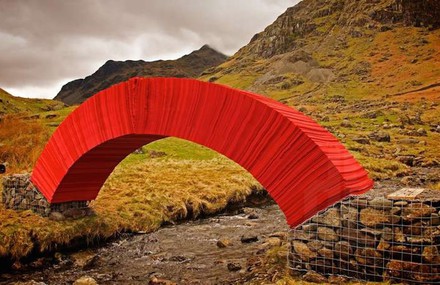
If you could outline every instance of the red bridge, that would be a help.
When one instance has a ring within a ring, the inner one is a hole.
[[[121,160],[141,146],[169,136],[179,137],[208,147],[228,157],[246,169],[265,187],[284,213],[290,226],[295,226],[328,206],[349,195],[363,193],[373,186],[365,171],[335,137],[307,116],[289,107],[263,96],[210,83],[189,79],[163,78],[134,78],[102,91],[89,99],[68,116],[51,137],[36,164],[31,179],[34,184],[51,203],[91,200],[95,199],[104,182]]]

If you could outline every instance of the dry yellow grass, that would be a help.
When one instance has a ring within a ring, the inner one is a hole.
[[[25,120],[19,116],[7,115],[0,119],[0,162],[7,162],[11,173],[26,170],[30,170],[41,152],[45,143],[49,137],[49,132],[47,128],[39,122],[34,120]]]
[[[92,203],[92,207],[96,212],[96,216],[73,221],[54,222],[36,215],[29,211],[19,212],[8,210],[0,205],[0,257],[9,255],[16,259],[29,254],[36,243],[40,245],[39,251],[54,249],[59,245],[67,244],[74,238],[85,238],[91,241],[96,237],[105,238],[123,231],[152,231],[158,228],[163,222],[171,222],[188,217],[196,217],[203,213],[209,214],[217,212],[225,208],[228,203],[245,200],[253,189],[257,191],[262,189],[251,175],[234,163],[227,159],[219,156],[205,160],[191,159],[169,158],[149,158],[145,155],[131,155],[117,167],[101,191],[97,200]],[[174,141],[178,144],[187,144],[182,141]]]

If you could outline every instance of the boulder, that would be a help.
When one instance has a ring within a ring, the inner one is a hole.
[[[307,245],[312,251],[316,252],[320,249],[324,247],[324,245],[322,241],[316,240],[311,240],[311,241],[307,243]]]
[[[420,250],[418,247],[414,247],[405,245],[393,244],[393,246],[392,244],[388,250],[389,255],[390,254],[394,254],[401,257],[403,255],[401,254],[407,253],[411,254],[414,256],[420,256]]]
[[[357,209],[356,208],[345,205],[341,205],[340,210],[342,218],[342,220],[348,220],[353,222],[357,222],[358,220],[358,215],[359,213]]]
[[[390,249],[391,245],[389,242],[384,240],[385,239],[381,239],[377,247],[377,250],[382,251],[386,251]]]
[[[316,258],[318,259],[311,260],[309,269],[310,268],[315,271],[318,272],[325,274],[328,274],[333,273],[334,263],[333,265],[332,260],[324,258]]]
[[[408,236],[407,238],[406,236],[406,241],[411,244],[418,245],[427,245],[432,244],[433,240],[432,239],[428,237],[412,236]]]
[[[406,242],[406,238],[402,231],[399,227],[395,227],[393,230],[393,241],[395,242],[402,243]]]
[[[355,137],[351,139],[355,142],[356,142],[360,144],[370,144],[370,140],[368,138],[364,137]]]
[[[346,119],[345,119],[341,122],[340,126],[341,124],[341,127],[345,127],[348,128],[352,127],[352,125],[350,121]]]
[[[246,218],[253,220],[254,219],[258,219],[259,217],[256,213],[252,213]]]
[[[333,250],[332,250],[328,248],[324,247],[318,250],[318,254],[323,257],[329,259],[333,259],[334,257]]]
[[[333,284],[344,284],[348,283],[348,279],[346,277],[339,275],[330,275],[328,278],[328,283]]]
[[[426,227],[423,231],[422,236],[428,238],[433,241],[437,241],[437,243],[440,243],[440,226],[436,226],[438,227]]]
[[[432,212],[431,217],[429,221],[431,226],[436,226],[440,225],[440,215],[437,213],[433,213]]]
[[[417,128],[416,134],[419,136],[427,136],[427,131],[424,129],[423,128],[419,128],[418,130]]]
[[[338,235],[337,234],[333,229],[326,227],[318,227],[317,231],[317,235],[319,239],[326,241],[338,241],[339,239]]]
[[[312,222],[329,226],[334,227],[340,227],[341,225],[341,216],[339,210],[335,208],[329,208],[325,213],[318,215],[313,218],[312,217]]]
[[[303,276],[303,280],[308,282],[317,283],[327,283],[328,280],[322,275],[314,271],[310,270]]]
[[[189,257],[182,255],[174,255],[172,256],[168,259],[169,261],[181,263],[190,261],[192,258],[193,257]]]
[[[295,230],[292,235],[292,239],[296,240],[307,241],[312,240],[317,237],[315,233],[308,233],[301,230]]]
[[[350,260],[338,259],[340,260],[335,260],[335,265],[338,269],[339,273],[342,274],[349,276],[355,274],[355,278],[360,269],[358,264],[356,260],[353,258],[348,259]]]
[[[406,201],[396,201],[395,203],[394,201],[394,206],[397,207],[403,207],[408,205],[408,202]]]
[[[393,239],[393,231],[392,229],[388,227],[384,227],[382,230],[382,234],[381,235],[382,239],[386,240],[387,241],[392,241]]]
[[[440,252],[437,246],[425,246],[423,250],[422,256],[425,261],[431,263],[439,265],[440,263]]]
[[[302,225],[302,230],[307,233],[316,232],[317,228],[318,228],[318,224],[314,223],[308,223],[310,224],[306,224]]]
[[[334,253],[336,257],[346,260],[349,260],[353,252],[351,245],[346,241],[340,241],[335,244],[335,246]]]
[[[55,221],[64,221],[66,219],[64,215],[63,214],[59,212],[54,211],[49,214],[49,219]]]
[[[432,213],[436,213],[436,209],[433,207],[423,203],[411,203],[403,208],[402,211],[402,216],[404,221],[409,222],[420,219],[424,217],[430,217]]]
[[[418,281],[418,283],[423,282],[423,284],[428,284],[433,283],[428,281],[440,280],[440,273],[436,270],[432,270],[431,266],[426,264],[420,264],[413,262],[396,260],[392,260],[386,265],[387,270],[386,272],[388,276],[399,278],[403,278]]]
[[[61,213],[67,218],[74,219],[78,219],[86,216],[87,214],[87,209],[72,208],[64,211]]]
[[[216,244],[218,248],[225,248],[229,246],[232,246],[232,242],[230,240],[226,239],[219,239]]]
[[[378,229],[365,227],[365,228],[360,229],[360,232],[365,233],[374,237],[375,238],[380,238],[380,237],[382,234],[383,233],[382,230]]]
[[[358,209],[362,209],[368,207],[368,201],[366,198],[360,197],[353,197],[355,198],[350,198],[342,202],[343,205],[347,205]]]
[[[292,244],[294,252],[298,255],[300,259],[307,262],[317,257],[318,256],[316,252],[312,251],[305,243],[297,241],[293,241]]]
[[[415,157],[411,155],[406,155],[404,156],[398,156],[397,155],[396,160],[406,165],[410,166],[414,166]]]
[[[393,202],[383,197],[375,197],[375,198],[369,201],[369,204],[372,208],[382,210],[387,210],[392,208],[393,206]]]
[[[144,154],[145,153],[142,147],[137,149],[132,153],[135,154]]]
[[[74,265],[85,269],[88,268],[92,267],[95,262],[97,261],[97,254],[91,251],[81,251],[75,253],[70,256],[72,259],[74,263]]]
[[[360,222],[364,225],[368,227],[376,227],[380,225],[387,224],[391,222],[389,213],[371,208],[365,208],[360,211]]]
[[[238,271],[242,269],[242,267],[239,263],[235,262],[229,262],[227,265],[228,270],[231,271]]]
[[[374,247],[376,244],[376,239],[371,235],[367,233],[361,231],[361,230],[349,228],[343,228],[339,230],[338,231],[339,237],[344,240],[346,240],[350,242],[362,244],[367,246]]]
[[[166,152],[151,150],[149,152],[149,157],[152,158],[157,158],[162,157],[167,155],[167,153]]]
[[[403,261],[395,260],[390,260],[392,261],[388,262],[386,267],[387,271],[386,274],[392,277],[404,277],[402,276],[401,276],[404,270],[405,266]]]
[[[420,222],[416,222],[411,224],[403,226],[402,230],[405,235],[420,235],[422,234],[422,230],[427,227],[426,226],[425,223]]]
[[[242,236],[241,237],[241,242],[244,243],[251,243],[256,242],[258,241],[258,237],[255,235],[244,235]]]
[[[412,138],[402,138],[404,139],[400,139],[399,142],[401,144],[417,144],[421,141],[420,140]]]
[[[386,132],[382,131],[376,131],[378,132],[373,132],[369,134],[369,138],[372,140],[379,142],[390,142],[391,140],[390,134]]]
[[[270,233],[269,237],[276,237],[282,240],[287,240],[288,234],[287,232],[275,232],[271,234]]]
[[[46,265],[48,260],[44,258],[39,258],[35,260],[30,263],[29,264],[30,267],[34,269],[42,268],[42,267]]]
[[[277,246],[281,246],[282,244],[282,240],[280,238],[274,237],[270,237],[266,239],[264,243],[269,245],[271,247]]]
[[[176,285],[177,283],[170,281],[171,280],[161,279],[156,277],[152,277],[149,281],[148,285]]]
[[[393,215],[400,215],[401,211],[401,207],[392,207],[390,210],[390,214]]]
[[[96,280],[89,276],[84,276],[76,280],[73,284],[74,285],[98,285],[98,282],[97,284]]]
[[[382,263],[382,255],[380,252],[373,248],[357,248],[355,252],[355,258],[358,263],[364,265],[377,265]]]

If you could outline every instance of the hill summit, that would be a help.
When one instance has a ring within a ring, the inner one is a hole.
[[[160,60],[151,62],[147,62],[142,60],[135,61],[131,60],[123,61],[117,61],[109,60],[94,73],[86,78],[72,81],[64,85],[61,90],[54,99],[62,101],[67,104],[77,104],[81,103],[96,93],[113,85],[127,80],[132,77],[138,76],[143,77],[159,76],[170,77],[197,77],[203,70],[223,63],[228,57],[206,45],[204,46],[197,50],[176,60]]]

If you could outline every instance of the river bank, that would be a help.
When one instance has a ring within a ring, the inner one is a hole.
[[[94,279],[100,284],[145,284],[167,279],[168,284],[241,284],[248,280],[268,280],[282,276],[285,272],[278,272],[279,268],[267,271],[267,267],[261,272],[261,268],[267,265],[268,254],[280,261],[281,268],[285,268],[287,252],[285,245],[288,229],[284,216],[276,204],[265,202],[263,207],[255,207],[235,208],[217,216],[166,226],[152,233],[137,232],[123,235],[118,239],[103,246],[79,251],[65,251],[55,253],[52,258],[42,257],[18,270],[0,275],[0,284],[10,284],[16,282],[32,280],[46,284],[71,284],[80,277],[87,276]]]

